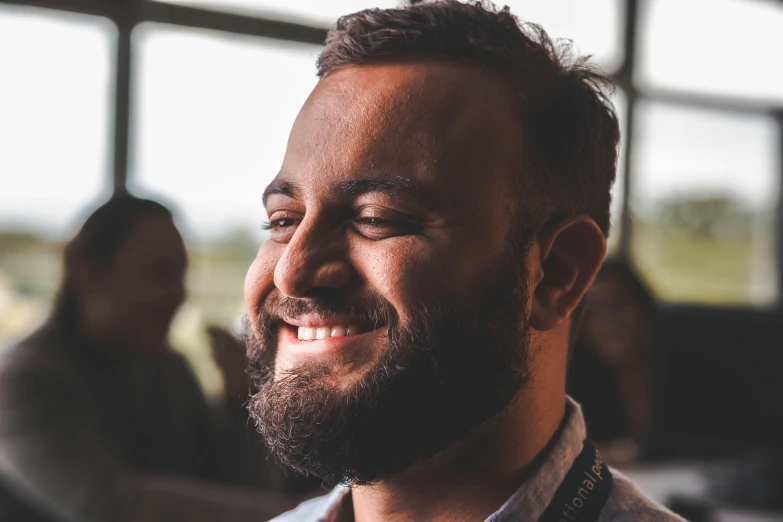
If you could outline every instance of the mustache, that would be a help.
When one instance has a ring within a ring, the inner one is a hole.
[[[352,298],[338,294],[325,293],[305,298],[295,298],[276,295],[270,296],[261,303],[257,310],[257,317],[262,331],[269,328],[282,326],[285,322],[284,318],[292,319],[307,314],[317,315],[326,319],[342,316],[350,316],[360,323],[377,328],[384,325],[392,325],[397,323],[398,316],[392,305],[380,296],[373,294],[359,298]]]
[[[324,293],[310,298],[296,298],[286,297],[275,294],[269,296],[256,308],[256,323],[247,314],[243,319],[243,330],[242,337],[247,351],[248,363],[246,370],[252,384],[251,391],[254,396],[263,388],[273,384],[277,332],[285,324],[284,317],[293,318],[306,314],[316,314],[325,318],[349,315],[361,324],[370,325],[375,329],[383,325],[387,325],[390,333],[396,331],[399,321],[397,313],[389,302],[377,295],[371,295],[361,298],[348,298],[342,295]]]

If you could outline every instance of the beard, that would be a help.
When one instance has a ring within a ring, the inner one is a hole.
[[[323,295],[307,299],[268,298],[259,311],[258,338],[246,324],[250,376],[256,391],[249,401],[249,409],[263,438],[282,464],[301,474],[319,476],[326,484],[371,484],[398,474],[453,446],[498,418],[529,381],[527,364],[529,347],[527,272],[524,266],[508,266],[493,270],[479,297],[460,307],[441,299],[415,305],[403,325],[391,305],[377,296],[358,302],[347,302],[335,295]],[[377,326],[387,325],[387,347],[360,379],[342,390],[326,384],[332,367],[322,363],[305,363],[275,377],[275,349],[282,316],[294,317],[307,312],[323,314],[353,313]]]

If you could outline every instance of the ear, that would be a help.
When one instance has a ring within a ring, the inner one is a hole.
[[[601,230],[592,218],[585,216],[575,216],[548,226],[540,233],[531,249],[529,265],[533,288],[531,308],[530,327],[542,331],[554,329],[569,319],[572,313],[589,288],[603,261],[606,251],[606,240]]]

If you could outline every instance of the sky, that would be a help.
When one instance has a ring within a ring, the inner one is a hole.
[[[292,122],[315,82],[315,61],[320,47],[145,23],[133,32],[132,120],[129,183],[135,193],[160,197],[175,204],[188,237],[213,238],[232,228],[247,228],[259,235],[264,216],[260,194],[279,168]],[[88,207],[109,194],[113,75],[111,67],[116,35],[113,25],[99,18],[0,4],[0,228],[32,228],[60,237],[70,235]],[[783,101],[783,69],[773,66],[783,45],[783,5],[765,0],[650,0],[644,4],[639,80],[644,86]],[[683,193],[729,192],[756,208],[772,208],[778,195],[777,129],[766,117],[721,113],[648,103],[639,106],[632,203],[642,211],[664,198]],[[569,37],[582,53],[590,53],[608,71],[620,64],[621,0],[518,0],[509,2],[512,11],[525,20],[539,23],[555,37]],[[289,0],[273,3],[267,0],[231,0],[220,3],[242,12],[260,12],[326,26],[338,15],[365,7],[395,5],[396,0]],[[177,0],[184,4],[209,4],[202,0]]]

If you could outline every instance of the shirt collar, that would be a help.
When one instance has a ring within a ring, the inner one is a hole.
[[[566,397],[566,411],[562,427],[556,435],[553,441],[547,446],[546,453],[538,467],[503,505],[500,509],[487,518],[485,522],[507,522],[519,520],[537,520],[543,513],[581,450],[587,434],[581,407],[571,397]],[[346,522],[353,519],[350,490],[349,486],[338,486],[329,495],[317,520],[321,522]]]
[[[581,450],[587,434],[581,407],[569,397],[566,397],[566,411],[562,428],[547,448],[545,456],[540,464],[501,508],[487,519],[486,522],[501,522],[521,520],[538,520],[552,499]]]

